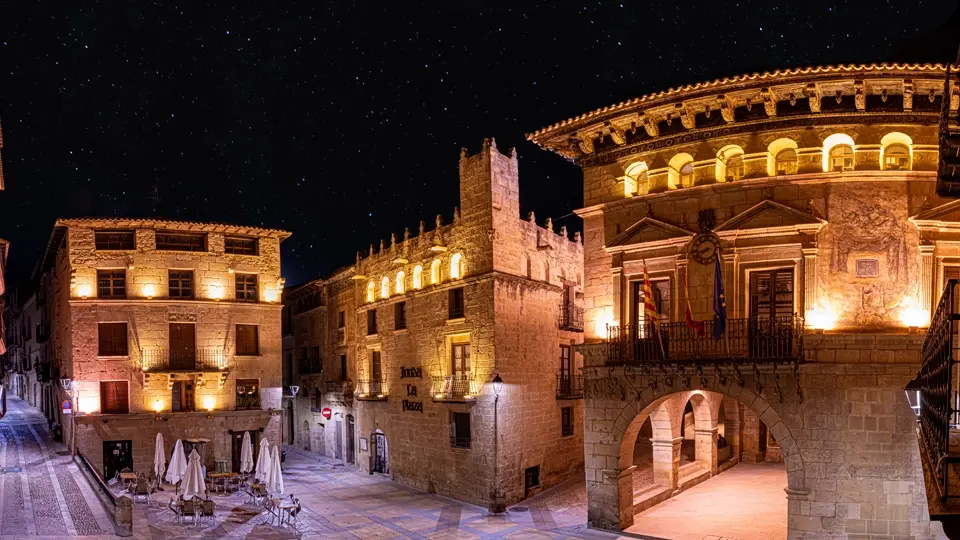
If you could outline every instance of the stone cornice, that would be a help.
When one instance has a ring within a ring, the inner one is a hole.
[[[198,232],[210,232],[261,237],[275,237],[282,241],[292,235],[288,232],[283,230],[218,223],[197,222],[144,218],[115,218],[82,217],[78,218],[59,219],[56,222],[55,227],[70,227],[92,229],[98,228],[109,229],[144,229],[167,230]]]

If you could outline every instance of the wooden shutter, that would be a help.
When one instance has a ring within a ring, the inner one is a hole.
[[[236,325],[236,342],[237,355],[259,355],[258,344],[258,327],[255,325]]]
[[[128,383],[125,381],[106,381],[100,383],[101,407],[102,414],[125,414],[129,412],[128,401]]]

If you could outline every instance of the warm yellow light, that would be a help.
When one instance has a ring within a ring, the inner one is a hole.
[[[462,276],[462,270],[461,266],[462,260],[462,256],[460,253],[456,253],[451,257],[450,270],[450,279],[460,279]]]
[[[604,308],[604,311],[596,321],[594,331],[595,337],[605,339],[608,337],[608,327],[615,327],[619,326],[619,321],[614,318],[612,312],[612,307]]]
[[[264,289],[264,298],[267,302],[271,303],[275,303],[277,300],[277,291],[273,289]]]
[[[381,393],[376,396],[379,398],[385,397],[383,396],[386,395]]]
[[[78,406],[79,412],[84,413],[91,413],[96,412],[99,408],[99,400],[98,396],[85,396],[78,398]]]
[[[444,396],[441,394],[436,394],[435,397],[435,399],[440,399]]]
[[[208,411],[213,411],[215,407],[216,402],[214,396],[205,396],[203,399],[203,407]]]
[[[833,310],[822,307],[817,307],[806,312],[805,322],[808,327],[817,330],[831,330],[835,328],[836,324],[836,315]]]
[[[154,411],[158,413],[162,411],[164,407],[163,408],[163,404],[162,400],[158,399],[154,402]]]
[[[214,284],[209,287],[209,295],[213,300],[218,301],[222,299],[224,294],[222,286],[218,284]]]
[[[152,299],[156,294],[156,287],[153,283],[148,283],[143,285],[143,295],[149,299]]]
[[[909,302],[907,306],[901,311],[900,316],[902,323],[906,326],[912,328],[926,327],[929,325],[930,311],[918,308],[914,302]]]
[[[463,398],[467,399],[471,399],[474,397],[470,394],[467,394],[463,396],[465,397]]]
[[[90,296],[91,292],[91,286],[88,284],[80,284],[77,288],[77,293],[82,299],[86,299]]]

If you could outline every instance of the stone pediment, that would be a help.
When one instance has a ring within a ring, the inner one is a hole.
[[[960,226],[960,200],[956,200],[921,212],[909,219],[917,225],[940,226],[949,223],[954,223]]]
[[[762,229],[780,229],[784,228],[800,230],[819,229],[825,222],[813,215],[770,200],[765,200],[728,220],[713,230],[718,233],[723,232]]]
[[[687,240],[694,236],[693,232],[658,220],[650,217],[644,217],[613,239],[607,248],[621,248],[633,245],[674,240]]]

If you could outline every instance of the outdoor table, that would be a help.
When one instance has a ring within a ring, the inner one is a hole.
[[[131,491],[131,484],[135,482],[138,477],[137,473],[133,472],[123,472],[119,473],[120,480],[126,485],[126,490]]]
[[[239,477],[239,473],[229,472],[213,472],[206,475],[213,481],[215,487],[219,484],[224,492],[229,492],[228,486],[231,479]]]
[[[287,520],[290,513],[296,506],[296,503],[286,498],[273,498],[267,500],[271,503],[267,510],[278,518],[278,527],[282,527],[286,516]],[[276,514],[272,509],[276,508]]]

